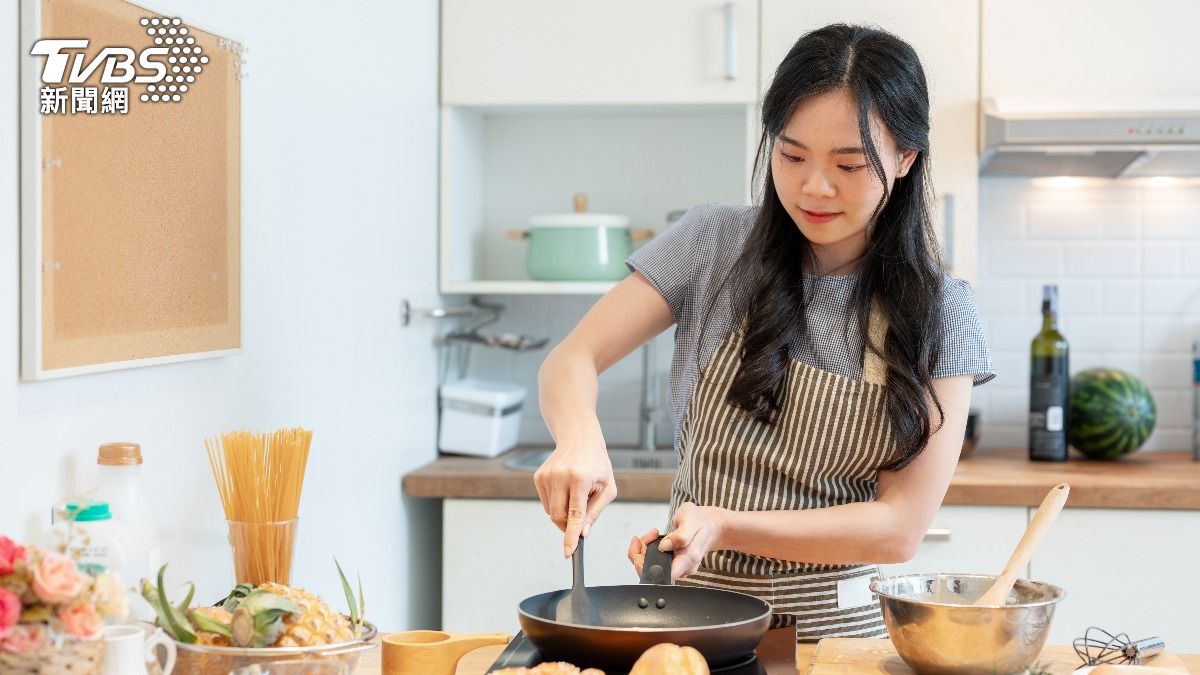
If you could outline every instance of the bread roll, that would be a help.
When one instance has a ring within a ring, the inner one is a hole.
[[[661,643],[647,650],[642,654],[629,672],[629,675],[709,675],[709,669],[706,660],[696,649],[688,646],[681,646],[669,643]]]

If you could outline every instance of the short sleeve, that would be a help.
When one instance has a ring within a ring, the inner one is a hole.
[[[966,281],[948,276],[944,278],[943,301],[943,333],[938,363],[932,375],[935,379],[969,374],[973,375],[973,384],[977,386],[985,383],[996,377],[986,337],[971,287]]]
[[[683,324],[691,316],[695,289],[695,281],[703,229],[706,220],[704,207],[698,206],[690,209],[674,224],[633,253],[625,262],[628,268],[643,275],[667,302],[677,324]]]

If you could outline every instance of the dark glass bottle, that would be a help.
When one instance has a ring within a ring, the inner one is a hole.
[[[1030,408],[1029,425],[1029,454],[1031,460],[1054,461],[1065,461],[1068,455],[1067,444],[1069,385],[1069,349],[1067,340],[1059,331],[1057,326],[1058,304],[1057,286],[1047,284],[1043,289],[1042,313],[1043,319],[1041,331],[1033,338],[1031,345]]]

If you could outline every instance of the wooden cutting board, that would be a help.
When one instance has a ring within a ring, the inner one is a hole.
[[[913,671],[899,658],[890,640],[876,640],[833,638],[827,638],[820,641],[813,655],[809,675],[914,675]],[[1071,646],[1052,645],[1045,647],[1037,662],[1054,675],[1067,675],[1080,667],[1081,662]],[[1176,669],[1183,673],[1189,672],[1181,658],[1172,653],[1164,652],[1143,664]],[[800,667],[800,673],[806,672]]]

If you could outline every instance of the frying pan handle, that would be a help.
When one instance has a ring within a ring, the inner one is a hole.
[[[643,564],[640,580],[641,584],[674,585],[671,576],[671,570],[673,558],[673,552],[663,552],[659,550],[659,545],[664,537],[660,537],[648,544]]]

